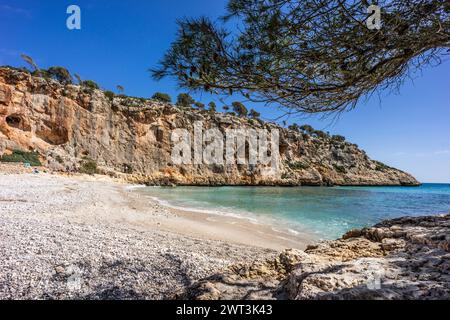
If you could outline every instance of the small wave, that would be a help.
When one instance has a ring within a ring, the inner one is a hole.
[[[303,231],[303,228],[299,225],[293,226],[292,221],[285,221],[282,219],[276,219],[269,217],[258,216],[251,212],[240,210],[232,211],[232,208],[222,207],[220,209],[214,208],[203,208],[195,202],[191,206],[183,204],[175,204],[170,200],[160,198],[154,195],[145,194],[147,198],[165,207],[177,210],[194,213],[199,213],[214,216],[228,217],[246,221],[255,225],[264,225],[270,227],[273,231],[283,235],[299,236],[303,233],[312,235],[314,233],[312,232]],[[239,222],[234,221],[233,224],[237,224]]]
[[[196,213],[208,214],[220,216],[225,216],[240,219],[244,219],[252,223],[256,224],[260,224],[258,219],[245,215],[246,213],[241,214],[233,212],[220,210],[207,209],[203,209],[185,206],[178,206],[171,203],[169,201],[152,196],[148,196],[151,200],[155,201],[161,205],[172,209]]]
[[[148,186],[144,185],[128,185],[130,186],[126,186],[125,189],[126,190],[130,190],[130,191],[138,189],[146,188]]]
[[[289,233],[291,233],[295,235],[300,235],[300,232],[297,231],[290,228],[287,229]]]

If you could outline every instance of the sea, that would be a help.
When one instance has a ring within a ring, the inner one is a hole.
[[[141,194],[158,201],[163,205],[175,208],[215,215],[222,215],[245,219],[255,223],[270,224],[274,230],[282,229],[292,233],[309,233],[314,235],[319,239],[334,239],[338,238],[351,229],[360,228],[373,225],[384,220],[405,216],[417,216],[443,214],[450,213],[450,184],[424,184],[418,187],[261,187],[177,187],[173,188],[157,187],[146,187],[139,190]]]

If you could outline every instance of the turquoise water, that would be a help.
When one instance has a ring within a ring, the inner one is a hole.
[[[230,215],[268,222],[275,228],[279,226],[287,227],[293,232],[310,232],[323,239],[334,239],[351,229],[372,225],[383,220],[407,215],[414,216],[446,213],[450,213],[450,184],[425,184],[420,187],[337,187],[333,188],[319,187],[300,187],[292,188],[270,187],[188,187],[166,188],[149,187],[144,189],[145,194],[158,199],[168,205],[193,209],[210,213]]]

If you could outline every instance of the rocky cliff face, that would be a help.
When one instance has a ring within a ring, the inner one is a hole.
[[[410,175],[372,160],[354,144],[325,137],[318,137],[281,128],[274,124],[206,111],[184,110],[172,105],[149,100],[119,96],[106,96],[103,91],[72,85],[62,85],[55,81],[32,76],[28,73],[0,67],[0,155],[15,150],[36,150],[40,154],[45,165],[51,169],[66,171],[77,170],[87,158],[95,160],[104,174],[122,175],[130,181],[152,184],[219,185],[418,185],[417,181]],[[174,165],[171,160],[172,145],[171,131],[178,128],[185,128],[192,132],[194,121],[202,121],[205,128],[217,128],[223,132],[231,128],[280,129],[280,147],[279,170],[272,175],[262,174],[264,167],[260,165]]]

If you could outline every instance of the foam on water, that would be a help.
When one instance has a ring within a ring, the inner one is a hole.
[[[338,187],[334,188],[310,187],[283,188],[279,187],[182,187],[173,188],[153,187],[141,188],[136,191],[152,198],[163,205],[177,209],[213,215],[220,215],[244,219],[253,223],[261,222],[272,226],[275,231],[282,230],[290,232],[291,234],[310,233],[324,239],[331,239],[339,237],[348,230],[372,225],[386,219],[390,219],[402,216],[413,216],[450,213],[450,184],[426,184],[420,187]]]
[[[258,224],[259,220],[255,217],[251,217],[251,214],[249,213],[246,214],[242,212],[240,213],[233,212],[231,211],[207,209],[203,209],[196,207],[181,206],[172,204],[170,201],[159,198],[160,197],[150,196],[149,198],[163,206],[177,210],[187,211],[188,212],[208,214],[213,215],[226,216],[241,219],[245,219],[253,223]]]

